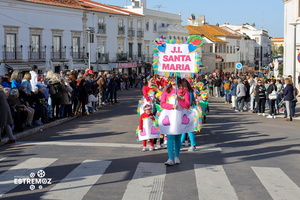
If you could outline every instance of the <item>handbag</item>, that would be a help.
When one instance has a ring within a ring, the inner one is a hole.
[[[270,100],[276,100],[277,98],[277,93],[274,89],[271,94],[268,95],[270,96],[268,96]]]

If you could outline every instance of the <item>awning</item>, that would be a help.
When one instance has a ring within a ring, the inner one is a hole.
[[[68,67],[70,68],[68,69],[85,69],[89,67],[84,63],[73,63],[73,65]]]
[[[30,71],[32,66],[35,65],[38,67],[38,71],[39,70],[45,69],[45,63],[29,63],[25,64],[15,63],[8,63],[10,64],[5,63],[5,66],[9,69],[15,70],[26,71]]]
[[[98,66],[98,70],[111,70],[111,69],[110,65],[106,64],[99,64]]]

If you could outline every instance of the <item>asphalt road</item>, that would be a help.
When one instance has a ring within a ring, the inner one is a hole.
[[[163,163],[167,160],[167,153],[165,149],[141,152],[141,143],[135,140],[135,130],[138,124],[138,118],[136,114],[137,103],[142,94],[137,90],[119,91],[119,103],[107,106],[91,115],[79,117],[28,136],[19,140],[14,144],[0,146],[0,199],[30,200],[43,199],[128,200],[142,200],[146,199],[157,200],[206,200],[210,199],[221,200],[256,200],[281,199],[296,200],[300,199],[300,153],[300,121],[296,119],[291,122],[285,122],[281,116],[271,120],[248,112],[238,113],[232,111],[222,98],[210,98],[210,112],[201,132],[196,137],[198,152],[188,152],[185,146],[180,155],[181,164],[170,167],[166,167]]]

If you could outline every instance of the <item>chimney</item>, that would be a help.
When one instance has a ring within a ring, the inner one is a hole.
[[[198,18],[198,26],[204,25],[205,23],[205,15],[199,15]]]

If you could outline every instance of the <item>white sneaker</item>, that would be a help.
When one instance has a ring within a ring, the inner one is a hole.
[[[176,157],[174,158],[175,164],[180,164],[180,161],[178,157]]]
[[[262,113],[258,113],[258,116],[262,116]]]
[[[188,146],[189,144],[188,140],[185,140],[185,146]]]
[[[197,150],[195,146],[194,148],[193,146],[189,148],[188,151],[196,151]]]
[[[142,152],[145,152],[146,151],[146,147],[143,147],[142,150]]]
[[[168,159],[166,163],[165,161],[165,165],[169,166],[173,166],[175,164],[173,160],[169,159]]]
[[[160,148],[158,144],[157,146],[155,143],[154,148],[156,150],[158,150]]]
[[[269,119],[274,117],[271,115],[269,115],[265,118],[269,118]]]
[[[153,145],[152,147],[151,145],[149,148],[149,151],[153,151],[154,149]]]
[[[166,145],[162,144],[161,143],[160,148],[165,149],[166,147]]]
[[[265,113],[262,113],[262,116],[265,116]]]
[[[276,116],[272,116],[272,118],[276,118]]]

